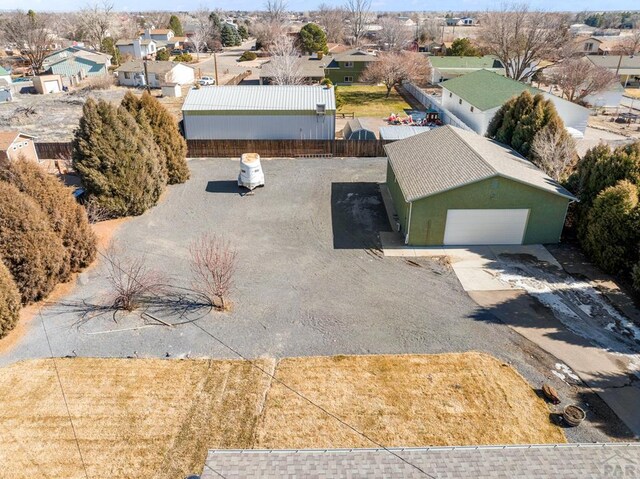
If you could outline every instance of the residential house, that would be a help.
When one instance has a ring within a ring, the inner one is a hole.
[[[291,139],[335,139],[335,113],[336,109],[334,89],[322,86],[294,85],[242,85],[195,88],[190,90],[182,107],[184,132],[187,139],[217,139],[224,140],[241,139],[264,140]]]
[[[597,66],[603,67],[608,69],[619,77],[621,84],[625,86],[640,86],[640,55],[631,56],[625,55],[589,56],[586,58]]]
[[[502,105],[512,98],[527,90],[533,94],[541,94],[547,99],[551,100],[564,123],[567,128],[572,128],[581,134],[585,132],[590,113],[588,109],[523,83],[514,80],[494,72],[482,69],[447,81],[441,84],[442,88],[442,94],[441,107],[461,120],[474,131],[481,135],[485,135],[491,120]]]
[[[35,137],[30,135],[25,134],[14,130],[9,131],[0,131],[0,160],[15,160],[22,156],[30,160],[38,161],[38,157],[34,142]]]
[[[477,23],[475,19],[471,17],[465,17],[461,18],[455,17],[451,17],[453,18],[447,18],[446,21],[446,25],[449,26],[472,26],[476,24]]]
[[[506,146],[472,132],[447,125],[385,145],[388,161],[386,184],[394,205],[399,229],[407,245],[417,246],[556,243],[560,241],[568,205],[577,198],[534,165]]]
[[[169,50],[180,47],[181,42],[184,43],[187,37],[176,37],[174,33],[171,29],[146,29],[140,33],[140,38],[143,40],[153,40],[156,44],[156,50],[158,51],[166,48]]]
[[[159,88],[163,86],[179,84],[178,85],[194,84],[195,76],[194,68],[183,63],[168,61],[146,61],[146,67],[149,86],[155,88]],[[121,86],[145,86],[147,83],[145,77],[145,62],[141,60],[133,60],[123,64],[115,70],[118,76],[118,81]]]
[[[1,66],[0,67],[0,87],[5,86],[11,85],[12,83],[10,72]]]
[[[621,44],[625,37],[617,36],[593,36],[583,41],[583,45],[582,52],[588,55],[606,55],[620,53],[621,49]]]
[[[325,56],[320,57],[316,54],[300,57],[296,75],[299,78],[306,84],[312,84],[319,83],[325,76],[325,69],[331,60],[331,57]],[[266,85],[271,84],[275,75],[275,71],[271,62],[265,62],[260,68],[260,85]]]
[[[362,74],[366,67],[372,62],[379,60],[376,56],[358,49],[354,49],[338,54],[332,56],[330,61],[325,68],[325,75],[336,85],[342,85],[355,83],[359,81]]]
[[[136,38],[134,39],[122,39],[117,41],[116,45],[122,57],[126,57],[128,56],[134,59],[142,59],[144,58],[151,59],[155,58],[158,48],[157,42],[152,39]]]
[[[104,76],[110,74],[108,69],[111,64],[111,56],[107,54],[76,46],[71,46],[53,53],[44,58],[43,69],[45,73],[59,75],[61,76],[65,85],[77,85],[83,78],[94,76]]]
[[[501,74],[505,73],[504,65],[497,57],[489,55],[479,57],[475,56],[435,56],[429,57],[432,66],[430,83],[434,85],[453,78],[482,69]]]

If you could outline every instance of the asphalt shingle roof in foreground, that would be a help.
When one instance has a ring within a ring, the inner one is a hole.
[[[574,196],[533,164],[508,147],[478,134],[447,125],[386,145],[385,149],[395,175],[406,201],[410,202],[479,181],[494,177],[504,177],[539,189],[575,200]]]
[[[221,477],[228,479],[332,478],[403,479],[423,478],[446,479],[481,478],[530,479],[595,478],[624,477],[618,474],[633,472],[629,477],[636,477],[640,470],[640,443],[582,444],[462,447],[395,448],[389,450],[379,449],[278,450],[209,450],[201,479],[217,479]]]

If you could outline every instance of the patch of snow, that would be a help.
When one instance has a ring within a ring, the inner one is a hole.
[[[559,378],[564,381],[565,381],[565,376],[561,373],[557,371],[553,370],[551,372]]]
[[[569,366],[563,363],[557,363],[555,364],[556,370],[557,370],[564,374],[565,374],[572,379],[579,381],[580,379],[572,370]]]

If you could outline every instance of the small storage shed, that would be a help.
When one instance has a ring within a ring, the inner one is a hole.
[[[377,140],[376,136],[374,132],[364,127],[360,119],[355,118],[347,122],[343,129],[343,138],[346,140]]]
[[[186,139],[237,139],[260,140],[296,139],[317,139],[326,140],[335,138],[335,96],[333,88],[321,86],[293,86],[240,85],[236,86],[214,86],[190,89],[182,108],[184,130]]]
[[[447,125],[385,146],[388,158],[387,185],[394,203],[406,244],[420,246],[557,243],[560,239],[569,203],[576,200],[574,196],[531,163],[506,146],[471,132]]]
[[[37,93],[44,94],[57,93],[62,91],[63,85],[61,75],[55,74],[45,75],[37,76],[33,78],[33,85]]]

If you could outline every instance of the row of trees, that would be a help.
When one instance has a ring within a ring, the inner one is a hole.
[[[600,268],[609,273],[630,277],[636,290],[640,291],[640,209],[638,200],[640,184],[640,141],[633,144],[612,149],[607,145],[601,144],[589,150],[581,160],[575,172],[569,180],[569,184],[578,195],[580,201],[576,206],[575,216],[578,238],[584,250]]]
[[[186,142],[179,132],[176,123],[171,115],[153,96],[146,92],[139,98],[129,91],[119,107],[103,100],[97,102],[89,98],[83,108],[83,114],[73,140],[73,163],[86,189],[89,199],[102,209],[110,218],[140,214],[156,204],[166,185],[186,182],[190,175],[186,161]]]
[[[17,323],[20,306],[45,298],[58,283],[67,281],[72,273],[80,271],[92,262],[96,253],[96,241],[83,207],[77,204],[70,191],[59,180],[43,171],[36,163],[21,158],[0,165],[0,337],[6,335]]]

